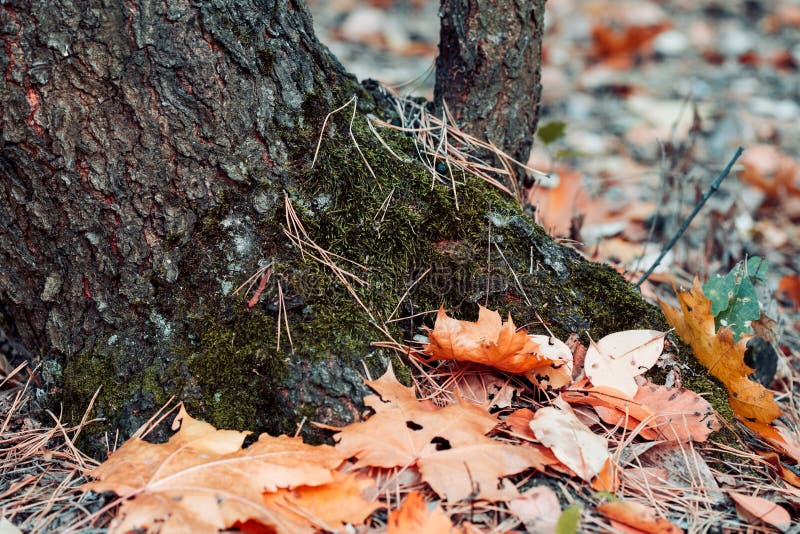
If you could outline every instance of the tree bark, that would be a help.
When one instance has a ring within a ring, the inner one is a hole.
[[[398,355],[370,342],[408,339],[419,332],[418,313],[444,306],[463,318],[475,313],[479,303],[510,312],[523,324],[542,317],[558,335],[589,330],[594,337],[632,326],[663,326],[659,312],[645,303],[609,268],[584,262],[574,251],[559,246],[520,212],[514,202],[477,179],[466,177],[458,189],[460,209],[456,211],[449,184],[431,184],[429,171],[412,158],[416,150],[411,139],[387,130],[382,137],[403,159],[397,160],[367,128],[366,113],[392,120],[391,111],[355,82],[313,35],[309,14],[303,2],[244,0],[165,3],[149,0],[109,1],[21,0],[0,4],[0,99],[3,103],[0,142],[0,304],[23,343],[35,350],[45,389],[77,421],[99,387],[94,411],[107,422],[84,434],[92,451],[102,452],[104,430],[130,434],[173,394],[188,403],[192,413],[223,427],[292,433],[303,418],[337,424],[360,417],[364,388],[360,374],[379,371]],[[539,85],[521,65],[539,59],[538,37],[506,58],[503,69],[517,68],[501,98],[511,110],[514,83]],[[488,112],[470,114],[465,100],[461,120],[485,120],[489,133],[506,129],[504,143],[535,123],[536,107],[524,105],[513,128]],[[307,234],[303,248],[288,237],[287,206],[292,205]],[[328,113],[355,97],[359,112],[351,122],[351,108],[331,118],[321,134]],[[256,271],[262,273],[244,297],[232,291]],[[312,259],[323,254],[310,243],[328,251],[339,272]],[[542,19],[528,7],[518,9],[528,24]],[[307,424],[302,431],[311,440],[325,438]],[[318,140],[322,140],[316,165],[311,166]]]
[[[440,52],[436,62],[435,104],[441,114],[444,102],[461,128],[482,140],[488,140],[523,164],[527,163],[536,127],[541,89],[541,47],[544,28],[544,0],[441,0]],[[521,185],[531,185],[526,181]]]

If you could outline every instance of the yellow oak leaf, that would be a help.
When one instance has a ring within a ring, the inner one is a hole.
[[[714,318],[711,312],[711,302],[703,293],[699,281],[695,279],[692,290],[675,290],[682,309],[675,309],[661,301],[659,303],[670,325],[675,328],[681,339],[690,344],[698,360],[717,378],[724,384],[729,393],[729,400],[731,407],[736,414],[747,420],[768,423],[780,416],[781,412],[773,397],[773,393],[747,377],[754,371],[743,362],[747,342],[752,336],[742,335],[740,340],[736,342],[730,329],[724,327],[716,330]]]
[[[511,373],[525,373],[536,368],[554,365],[564,365],[562,361],[555,361],[543,355],[539,349],[539,343],[524,330],[517,330],[510,317],[504,324],[498,313],[479,306],[479,316],[476,322],[458,320],[448,317],[443,308],[439,310],[434,327],[429,333],[429,343],[422,348],[433,360],[452,360],[473,362],[489,366]]]
[[[99,492],[112,491],[124,499],[110,530],[113,534],[141,530],[157,530],[162,534],[185,532],[216,532],[237,524],[252,522],[270,527],[278,532],[315,532],[314,528],[263,504],[262,492],[301,486],[315,486],[334,482],[334,471],[346,458],[332,447],[306,445],[300,438],[274,437],[263,433],[256,442],[243,450],[242,445],[248,433],[216,429],[210,424],[192,419],[182,405],[172,427],[178,431],[166,443],[154,444],[135,436],[127,441],[89,475],[97,480],[84,485],[81,489]]]

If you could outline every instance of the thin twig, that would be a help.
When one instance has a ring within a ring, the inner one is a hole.
[[[716,178],[690,214],[667,245],[661,252],[655,261],[634,286],[638,288],[652,273],[666,255],[677,242],[707,201],[719,188],[722,182],[728,175],[732,167],[743,152],[743,148],[739,147],[720,175]]]

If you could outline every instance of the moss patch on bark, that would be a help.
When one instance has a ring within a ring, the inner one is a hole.
[[[300,165],[281,182],[252,184],[235,196],[227,196],[198,220],[194,241],[173,239],[169,245],[183,247],[179,283],[162,287],[156,312],[164,324],[154,321],[152,342],[160,344],[143,359],[152,363],[122,375],[121,350],[100,344],[93,352],[70,359],[65,370],[65,396],[72,406],[85,406],[99,384],[104,386],[97,403],[98,412],[109,415],[110,427],[98,427],[96,434],[113,427],[122,412],[133,410],[149,415],[171,394],[186,402],[193,414],[219,427],[291,434],[303,417],[336,424],[356,419],[363,408],[360,398],[367,392],[359,376],[366,369],[375,378],[391,360],[401,376],[408,376],[397,353],[371,344],[386,339],[376,326],[384,324],[395,341],[411,340],[423,324],[432,325],[432,312],[443,305],[453,317],[475,319],[478,303],[511,314],[517,324],[529,324],[531,332],[546,332],[538,317],[560,338],[576,331],[586,340],[629,328],[668,329],[659,310],[645,302],[611,267],[585,261],[574,251],[558,245],[520,210],[514,200],[474,176],[457,175],[458,210],[451,185],[439,182],[417,159],[413,139],[396,132],[382,131],[383,139],[406,161],[399,161],[370,133],[365,116],[341,112],[328,122],[316,166]],[[300,250],[285,235],[284,197],[291,201],[311,240],[334,255],[336,263],[365,282],[350,282],[369,314],[328,268],[312,258],[313,249]],[[716,410],[727,414],[727,395],[701,373],[688,350],[680,353],[692,377],[683,384],[710,395]],[[243,297],[230,292],[260,267],[269,264],[273,273],[256,306],[248,310]],[[308,123],[322,126],[322,112],[311,102],[306,106]],[[316,139],[304,132],[305,160],[310,163]],[[324,440],[326,435],[305,424],[303,433],[311,442]],[[350,139],[351,128],[358,146]]]

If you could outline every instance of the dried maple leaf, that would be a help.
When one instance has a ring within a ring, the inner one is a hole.
[[[478,499],[499,500],[515,497],[518,493],[512,484],[498,485],[499,479],[532,468],[543,470],[545,463],[543,456],[534,448],[502,443],[484,436],[500,422],[481,407],[467,403],[455,404],[440,408],[433,407],[430,402],[415,400],[412,390],[398,383],[391,368],[378,380],[366,383],[381,396],[368,396],[364,402],[377,412],[367,420],[339,428],[334,438],[337,442],[336,448],[343,456],[357,458],[356,466],[393,467],[417,467],[423,480],[440,496],[453,503],[473,495]]]
[[[291,489],[281,489],[263,495],[263,502],[266,507],[290,518],[300,525],[307,524],[320,530],[331,531],[343,531],[345,524],[360,525],[377,509],[384,507],[382,503],[366,499],[364,494],[369,491],[376,494],[374,479],[353,474],[348,475],[334,471],[334,482],[318,486],[301,486]]]
[[[638,387],[634,378],[648,370],[656,363],[663,350],[664,333],[652,330],[630,330],[615,333],[608,335],[596,342],[591,343],[585,355],[584,370],[594,386],[605,386],[617,389],[632,399],[636,394]]]
[[[571,469],[584,480],[589,481],[603,469],[606,462],[609,458],[608,445],[606,439],[593,433],[588,427],[579,421],[568,404],[557,399],[553,406],[542,408],[536,411],[530,426],[538,440],[546,446],[550,447],[557,458]]]
[[[405,534],[411,532],[418,534],[456,534],[463,531],[455,528],[449,518],[437,504],[431,511],[420,493],[412,491],[408,494],[400,508],[391,512],[388,517],[387,528],[388,534]]]
[[[735,342],[731,331],[724,327],[716,331],[714,318],[711,312],[711,302],[703,293],[699,281],[695,279],[692,290],[675,290],[682,309],[675,309],[659,300],[662,309],[668,321],[684,341],[690,344],[698,360],[717,378],[725,385],[729,393],[729,402],[735,413],[747,420],[765,423],[769,423],[782,413],[773,398],[773,393],[747,377],[754,371],[744,363],[744,358],[747,341],[753,336],[743,335],[739,341]]]
[[[479,307],[479,316],[476,322],[458,320],[448,317],[443,308],[439,310],[434,327],[429,333],[429,343],[422,349],[435,360],[447,360],[468,361],[490,366],[511,373],[524,373],[538,367],[553,363],[538,353],[539,344],[530,338],[524,330],[517,331],[511,317],[504,325],[498,312]]]
[[[639,503],[630,501],[614,501],[601,504],[597,506],[597,510],[607,518],[620,523],[625,526],[633,528],[637,532],[643,532],[655,534],[672,534],[683,533],[682,529],[668,521],[667,519],[657,516],[653,510]]]
[[[277,438],[262,434],[256,442],[246,449],[240,448],[248,433],[216,429],[211,425],[191,418],[182,405],[172,427],[180,430],[165,444],[152,444],[134,436],[109,456],[108,460],[92,471],[90,476],[99,480],[85,484],[82,489],[100,492],[111,491],[124,498],[111,532],[120,532],[157,528],[163,534],[174,532],[213,532],[250,520],[272,527],[281,532],[295,532],[314,531],[262,505],[262,493],[284,487],[327,484],[333,481],[333,470],[346,459],[332,447],[305,445],[300,439],[283,436]]]

